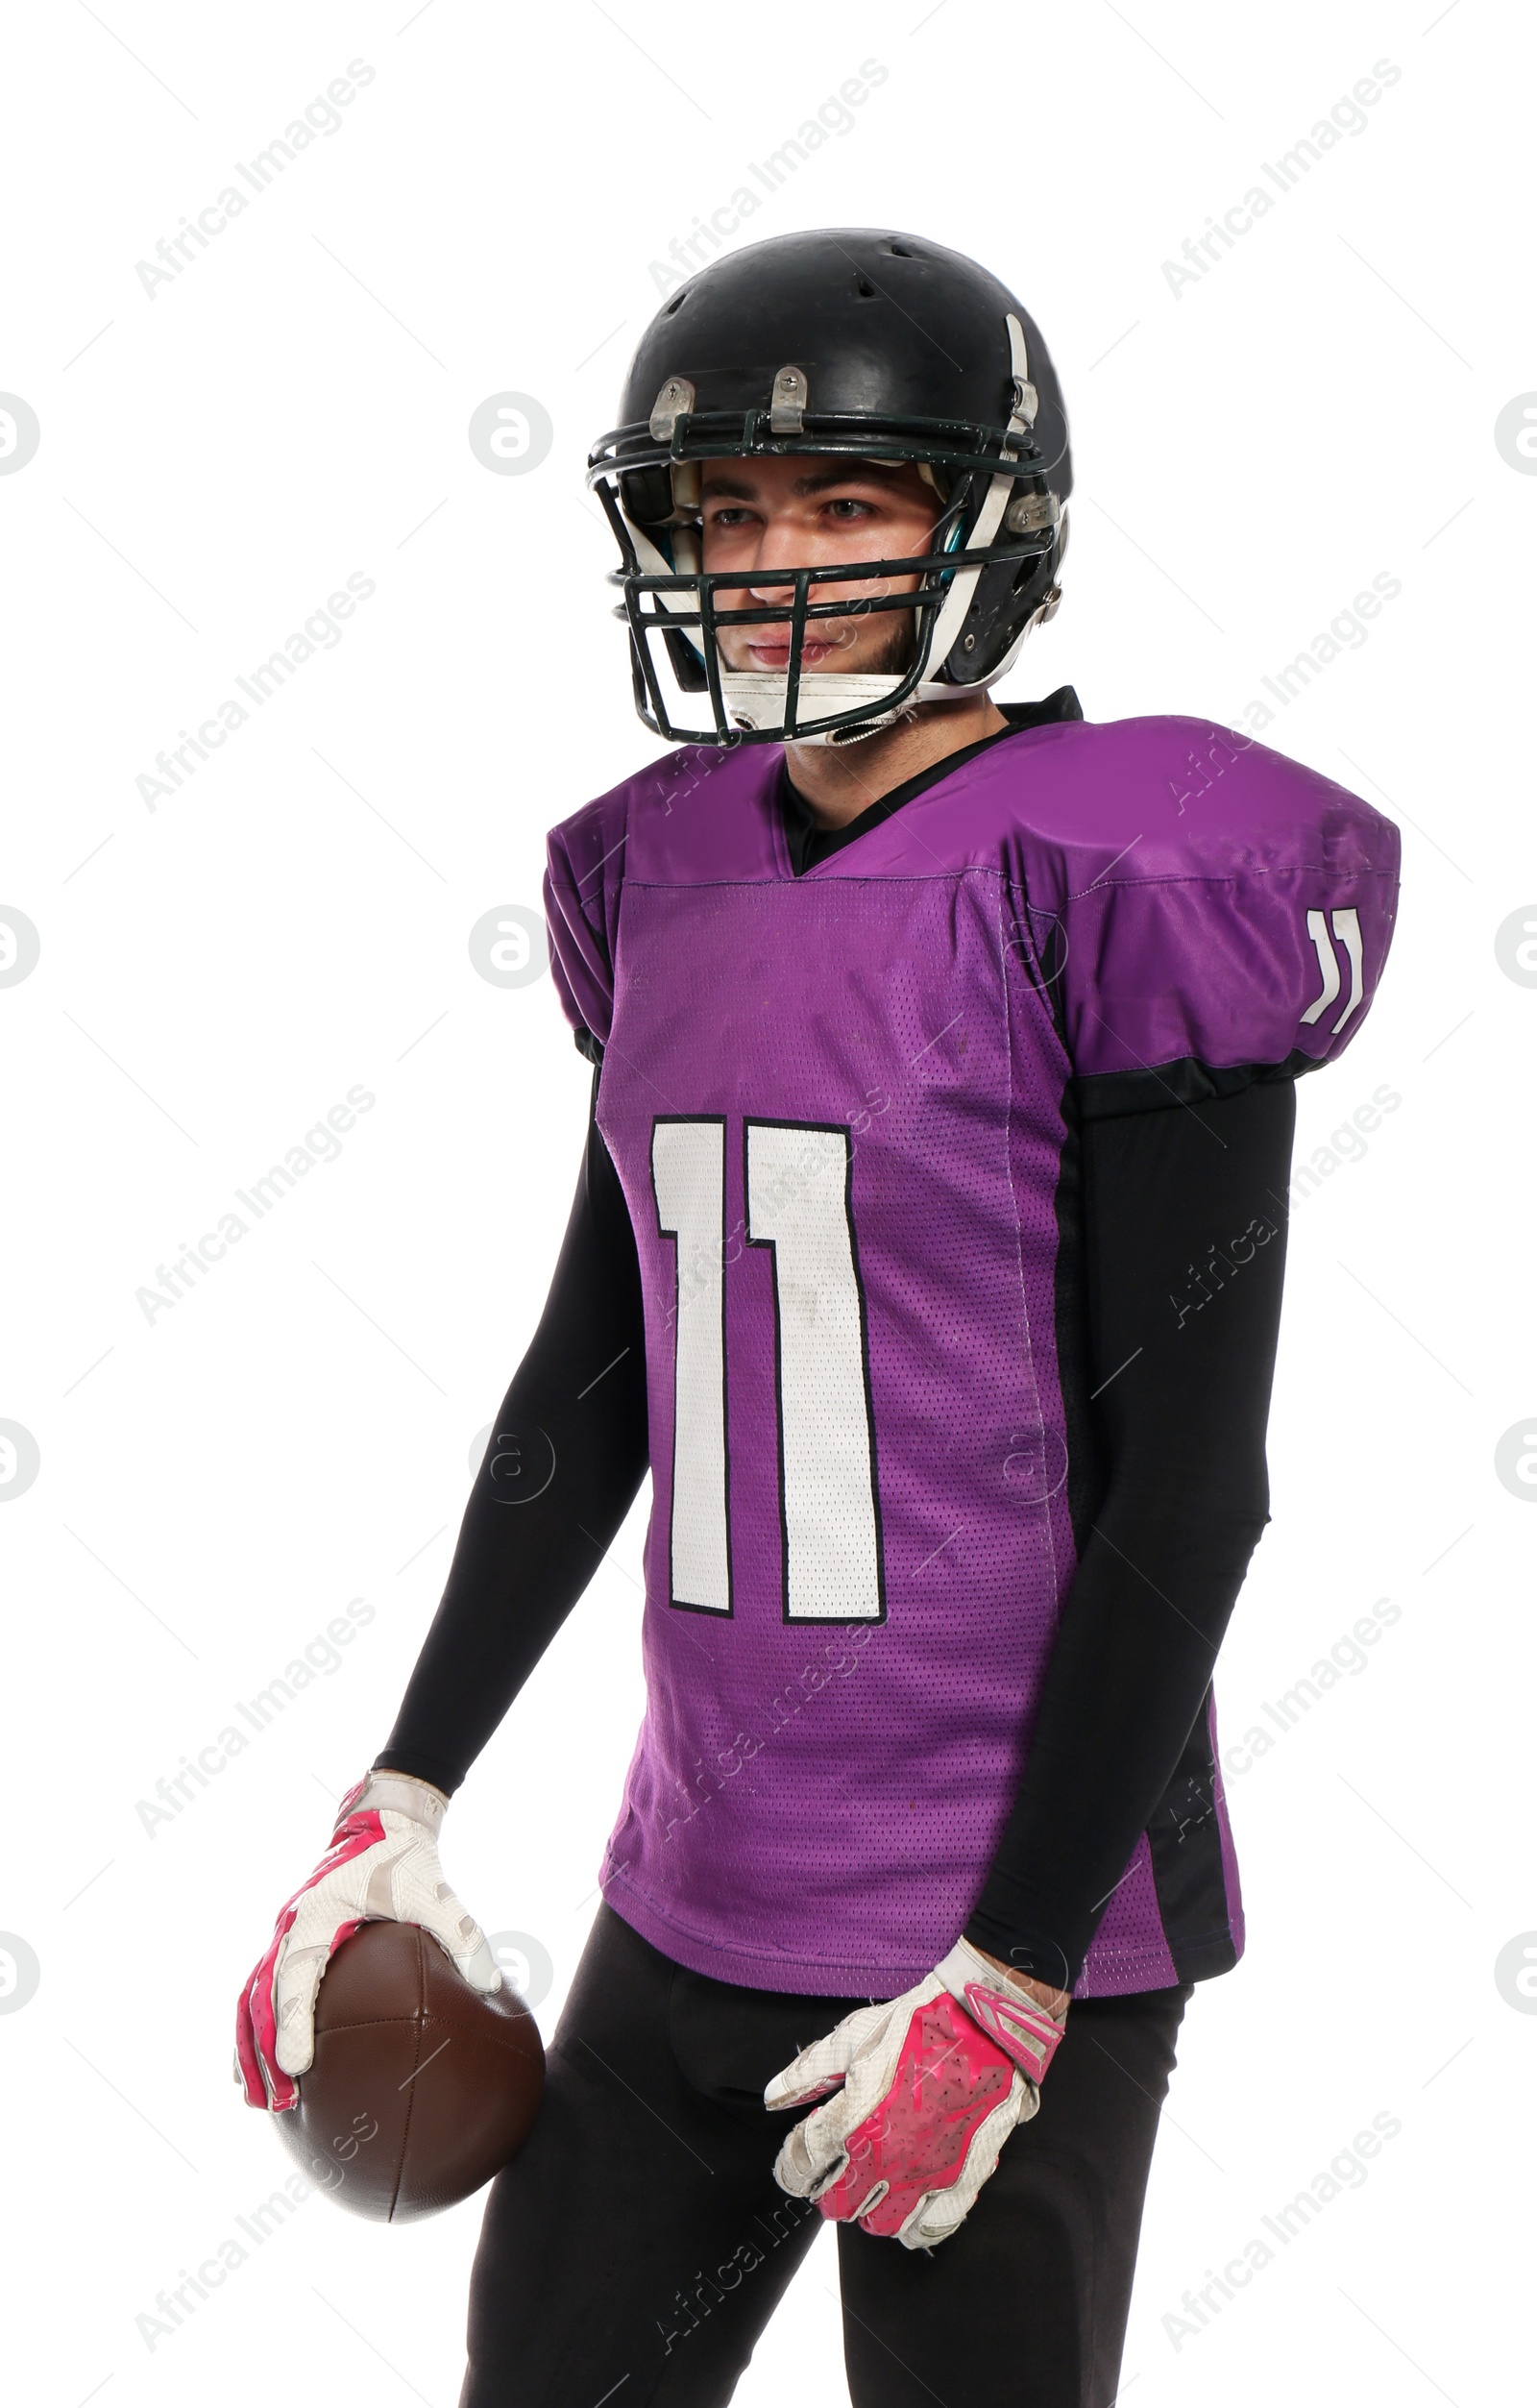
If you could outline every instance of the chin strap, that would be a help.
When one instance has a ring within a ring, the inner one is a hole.
[[[900,676],[890,674],[848,674],[804,673],[798,682],[797,718],[815,719],[866,706],[876,708],[903,683]],[[783,725],[788,700],[788,676],[780,673],[734,672],[721,668],[720,680],[723,700],[734,723],[746,729]],[[857,725],[788,740],[814,746],[857,740],[893,723],[899,712],[891,710],[872,719],[862,719]]]

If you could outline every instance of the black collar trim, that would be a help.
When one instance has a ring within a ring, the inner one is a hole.
[[[1000,704],[1007,725],[940,759],[874,801],[853,821],[836,829],[817,825],[809,803],[791,780],[787,759],[782,760],[776,799],[782,820],[793,872],[797,877],[889,818],[902,806],[945,778],[973,757],[1019,731],[1049,724],[1082,721],[1084,714],[1074,688],[1062,686],[1039,702]]]

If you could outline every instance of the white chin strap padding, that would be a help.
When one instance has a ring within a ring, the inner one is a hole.
[[[903,681],[898,676],[855,673],[843,674],[807,673],[800,677],[796,705],[797,719],[810,720],[834,716],[852,709],[878,708]],[[784,725],[788,705],[788,677],[785,674],[721,671],[720,686],[727,712],[735,724],[748,730]],[[817,743],[820,738],[793,739]]]

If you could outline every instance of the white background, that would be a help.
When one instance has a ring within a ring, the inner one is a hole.
[[[1273,1513],[1218,1674],[1230,1744],[1383,1595],[1402,1619],[1271,1753],[1230,1782],[1253,1936],[1241,1969],[1197,1993],[1154,2168],[1121,2396],[1155,2403],[1511,2399],[1523,2390],[1534,2023],[1496,1987],[1496,1955],[1537,1922],[1529,1835],[1530,1518],[1494,1472],[1496,1442],[1536,1405],[1529,1259],[1531,990],[1498,967],[1495,929],[1537,896],[1525,705],[1535,482],[1496,449],[1497,413],[1537,382],[1526,249],[1531,31],[1515,7],[1083,5],[1067,12],[788,4],[769,12],[475,5],[220,8],[82,3],[12,15],[0,133],[6,293],[0,383],[37,413],[37,456],[0,483],[7,827],[1,900],[41,932],[37,968],[0,993],[9,1217],[0,1413],[36,1437],[40,1473],[4,1511],[8,1816],[0,1923],[37,1954],[37,1996],[0,2017],[7,2391],[39,2408],[356,2396],[453,2408],[477,2203],[399,2233],[353,2223],[317,2199],[153,2350],[134,2324],[288,2170],[230,2082],[232,2002],[280,1903],[325,1844],[332,1802],[379,1747],[445,1575],[471,1458],[537,1316],[574,1180],[588,1090],[547,977],[508,990],[476,973],[467,937],[484,912],[537,903],[545,829],[649,757],[601,579],[611,549],[580,473],[662,287],[650,268],[869,60],[887,76],[744,229],[890,225],[971,251],[1015,287],[1050,340],[1069,404],[1078,481],[1064,606],[1010,680],[1016,696],[1074,680],[1091,719],[1180,710],[1230,721],[1380,572],[1403,590],[1265,731],[1265,741],[1363,792],[1404,827],[1403,917],[1382,995],[1341,1067],[1300,1087],[1302,1159],[1385,1083],[1403,1103],[1296,1211],[1272,1444]],[[639,1711],[639,1513],[454,1806],[448,1871],[487,1928],[534,1933],[554,1959],[548,2035],[579,1952]],[[377,1609],[342,1662],[153,1837],[135,1809],[355,1595]],[[341,1147],[153,1323],[134,1295],[357,1083],[378,1099]],[[152,811],[134,782],[355,572],[377,590],[288,685]],[[134,270],[357,58],[377,70],[341,120],[152,298]],[[1403,2124],[1371,2171],[1191,2336],[1164,2322],[1380,2111]],[[737,2396],[843,2401],[831,2236],[821,2238]],[[1176,294],[1162,269],[1382,60],[1401,76],[1263,220]],[[555,433],[536,472],[490,475],[465,439],[475,405],[505,389],[537,397]]]

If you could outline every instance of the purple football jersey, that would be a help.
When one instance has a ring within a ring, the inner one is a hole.
[[[1076,1571],[1054,1308],[1058,1180],[1075,1095],[1126,1109],[1128,1078],[1157,1076],[1169,1101],[1220,1092],[1256,1066],[1302,1068],[1338,1052],[1361,1024],[1388,948],[1397,886],[1398,833],[1378,813],[1321,776],[1202,721],[1159,719],[1023,728],[976,754],[797,878],[778,809],[779,749],[674,751],[553,830],[546,890],[554,977],[570,1020],[603,1044],[598,1115],[635,1229],[645,1297],[653,1502],[646,1548],[646,1714],[600,1877],[607,1902],[666,1954],[699,1973],[767,1989],[889,1997],[921,1978],[952,1946],[978,1897],[1017,1790],[1060,1614]],[[1179,1978],[1146,1833],[1093,1939],[1077,1994],[1134,1992]],[[1218,1776],[1208,1921],[1242,1948],[1241,1898]]]

